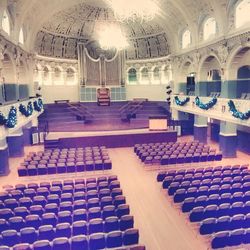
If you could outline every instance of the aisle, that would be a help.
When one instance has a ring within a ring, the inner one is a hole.
[[[148,250],[204,250],[209,248],[209,243],[206,242],[205,238],[198,235],[197,231],[192,229],[193,227],[187,221],[183,215],[179,210],[173,207],[165,193],[161,188],[160,184],[156,182],[156,172],[152,171],[145,171],[133,153],[132,148],[123,148],[121,149],[111,149],[109,150],[113,165],[113,172],[118,175],[124,194],[131,209],[131,214],[134,215],[135,221],[135,227],[139,228],[140,236],[140,243],[145,244]]]

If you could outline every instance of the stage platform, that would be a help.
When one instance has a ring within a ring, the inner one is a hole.
[[[78,133],[66,132],[63,133],[59,132],[52,132],[47,135],[46,141],[53,141],[58,140],[58,147],[62,148],[75,147],[81,147],[102,145],[109,148],[122,147],[131,147],[138,143],[161,142],[168,142],[172,141],[173,142],[177,141],[177,132],[172,130],[164,131],[151,131],[148,129],[136,129],[132,130],[122,130],[114,131],[76,132]]]

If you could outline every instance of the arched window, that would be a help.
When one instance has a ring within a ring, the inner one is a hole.
[[[160,69],[157,67],[155,67],[153,71],[153,79],[152,84],[160,84]]]
[[[128,80],[131,84],[132,83],[137,81],[137,72],[135,68],[130,68],[128,72]]]
[[[4,11],[2,19],[2,28],[9,36],[10,34],[10,24],[9,17],[6,11]]]
[[[250,22],[250,0],[242,0],[237,6],[235,12],[235,27],[238,28]]]
[[[149,73],[147,68],[145,66],[143,69],[142,67],[141,74],[141,83],[144,83],[145,84],[149,82]]]
[[[19,42],[20,44],[24,44],[24,39],[23,28],[21,28],[19,34]]]
[[[62,76],[62,72],[60,68],[56,67],[54,71],[54,84],[57,85],[62,85],[63,83]]]
[[[210,38],[212,36],[216,34],[216,23],[215,18],[211,17],[209,18],[204,22],[203,31],[203,36],[204,40],[206,40]]]
[[[75,85],[76,83],[76,76],[75,72],[72,68],[68,68],[66,71],[66,81],[67,85]]]
[[[46,65],[43,69],[43,84],[46,85],[51,85],[51,82],[49,69]]]
[[[185,30],[182,35],[182,47],[183,49],[188,47],[191,43],[191,32],[189,30]]]

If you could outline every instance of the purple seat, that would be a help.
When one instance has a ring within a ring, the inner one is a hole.
[[[28,174],[27,168],[25,166],[21,166],[19,167],[18,168],[18,176],[22,177],[23,176],[27,176]]]

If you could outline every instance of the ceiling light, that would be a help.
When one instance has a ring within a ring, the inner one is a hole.
[[[125,49],[128,45],[128,43],[125,36],[123,34],[119,25],[112,24],[108,23],[110,24],[103,24],[102,27],[99,28],[98,36],[98,40],[101,47],[101,48],[106,50],[114,48],[120,50]]]
[[[128,21],[137,22],[135,21],[143,22],[152,20],[155,16],[158,13],[159,9],[156,3],[152,0],[107,0],[114,12],[116,19],[122,22],[130,22]]]

